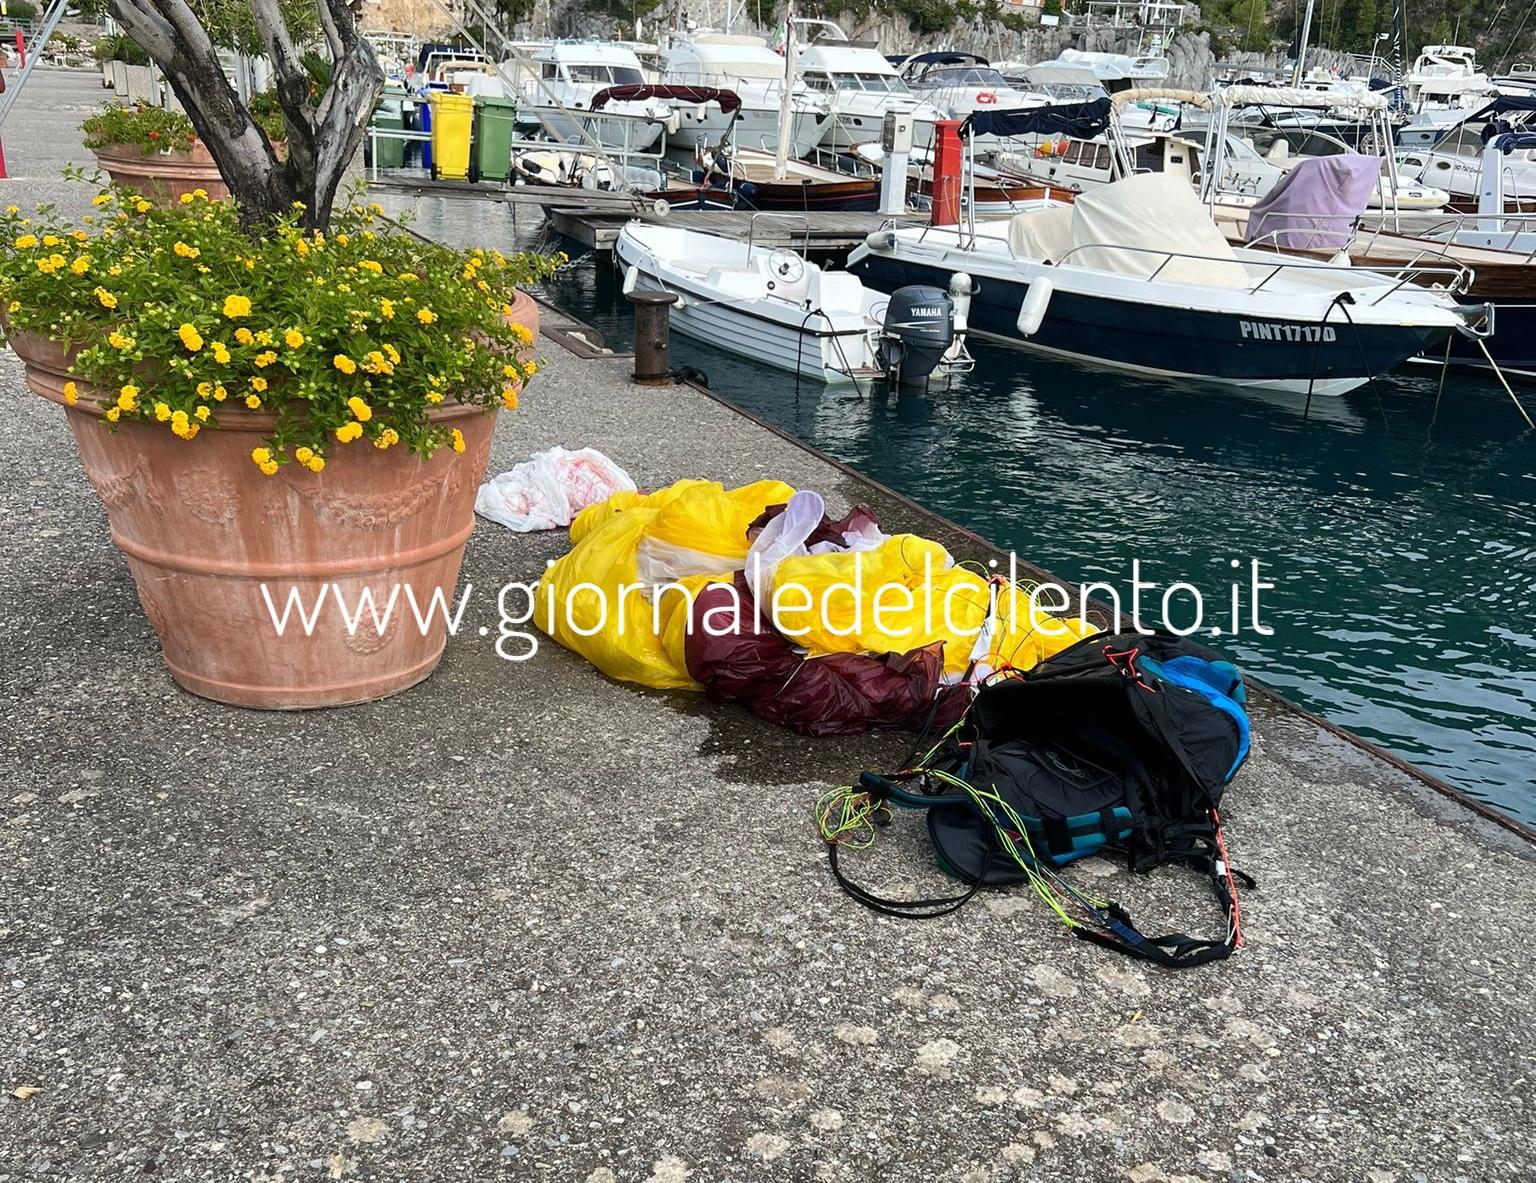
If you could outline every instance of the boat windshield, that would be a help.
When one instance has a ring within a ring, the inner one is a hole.
[[[927,71],[919,81],[925,85],[958,86],[979,86],[999,88],[1006,88],[1007,85],[1002,75],[997,70],[981,67],[949,67]]]
[[[1352,150],[1341,141],[1327,135],[1302,129],[1284,129],[1249,125],[1233,124],[1230,131],[1242,138],[1258,153],[1267,158],[1282,151],[1275,148],[1276,142],[1283,141],[1288,145],[1283,151],[1287,156],[1320,157],[1348,153]]]
[[[572,81],[579,83],[597,83],[605,85],[636,85],[643,84],[645,80],[641,71],[632,67],[614,65],[583,63],[570,63],[567,67]]]
[[[867,72],[849,72],[833,72],[828,75],[836,89],[851,91],[862,91],[880,94],[906,95],[911,93],[905,84],[898,76]]]

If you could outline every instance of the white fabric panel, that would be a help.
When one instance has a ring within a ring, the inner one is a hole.
[[[1073,202],[1072,237],[1076,250],[1068,264],[1122,274],[1150,277],[1155,271],[1159,281],[1245,289],[1253,283],[1186,180],[1161,174],[1139,174],[1080,196]]]
[[[1019,213],[1010,218],[1008,225],[1008,242],[1011,253],[1017,258],[1058,262],[1072,247],[1073,208],[1070,203],[1052,204],[1044,209]]]
[[[1362,110],[1384,110],[1389,102],[1384,92],[1349,92],[1345,91],[1321,92],[1312,90],[1246,85],[1235,85],[1215,90],[1211,96],[1212,103],[1220,106],[1235,107],[1251,105],[1326,109],[1347,107]]]

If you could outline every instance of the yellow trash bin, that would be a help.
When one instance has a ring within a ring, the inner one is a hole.
[[[467,95],[434,91],[429,96],[431,119],[432,176],[437,179],[467,180],[469,174],[474,106],[474,99]]]

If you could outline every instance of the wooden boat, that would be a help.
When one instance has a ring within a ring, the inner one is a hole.
[[[775,177],[775,155],[758,149],[736,149],[729,152],[705,151],[693,172],[692,198],[702,207],[750,210],[807,212],[812,211],[871,212],[879,208],[879,177],[851,175],[804,161],[787,160],[783,177]],[[687,204],[690,198],[676,182],[667,191],[647,195]]]

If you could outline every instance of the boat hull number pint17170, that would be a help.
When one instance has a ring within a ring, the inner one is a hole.
[[[1329,326],[1288,324],[1242,320],[1240,324],[1240,336],[1244,339],[1272,340],[1276,341],[1331,342],[1336,340],[1336,330]]]

